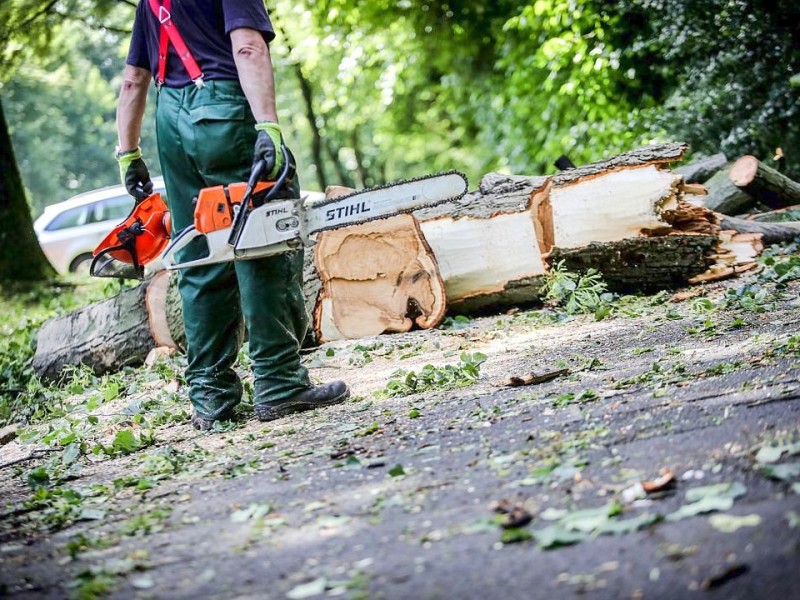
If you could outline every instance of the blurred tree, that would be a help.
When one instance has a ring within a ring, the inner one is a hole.
[[[39,246],[32,224],[30,213],[24,196],[22,184],[3,109],[0,101],[0,208],[2,216],[0,223],[0,282],[13,281],[36,281],[46,279],[53,276],[54,272]]]
[[[113,0],[34,0],[7,0],[0,4],[0,22],[5,23],[0,33],[0,82],[6,82],[25,61],[35,57],[42,58],[53,46],[64,20],[84,20],[90,25],[109,14],[120,2]],[[3,248],[0,254],[0,281],[39,280],[52,276],[53,271],[38,244],[32,225],[31,216],[2,104],[0,99],[0,159],[3,163],[0,172],[0,204],[3,208],[4,219],[0,223],[0,242]],[[60,156],[55,135],[44,156],[38,158]],[[44,168],[50,164],[48,160],[37,161],[36,167],[43,179],[49,177]],[[47,126],[46,118],[40,123]],[[75,81],[82,81],[83,77],[79,76]],[[60,50],[75,50],[61,47]],[[68,155],[72,148],[67,148]]]
[[[800,4],[795,0],[627,0],[617,5],[626,23],[637,23],[639,28],[629,28],[625,37],[617,36],[618,42],[627,42],[623,49],[632,59],[647,64],[650,72],[662,73],[664,99],[655,109],[644,115],[654,127],[666,130],[672,136],[690,142],[694,151],[707,154],[724,151],[730,158],[752,153],[764,160],[770,160],[779,146],[786,157],[785,171],[791,176],[800,178],[800,94],[791,87],[790,79],[800,74]]]

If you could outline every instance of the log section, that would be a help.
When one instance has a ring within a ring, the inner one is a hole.
[[[754,206],[756,200],[749,194],[732,183],[730,176],[730,167],[718,172],[705,184],[708,190],[708,194],[703,200],[703,204],[710,210],[728,215],[736,215],[745,213]]]
[[[677,235],[632,238],[609,243],[592,243],[585,247],[568,249],[556,248],[549,257],[553,265],[562,260],[567,269],[577,272],[584,272],[590,268],[599,270],[611,291],[626,293],[638,291],[652,292],[684,285],[688,280],[708,270],[715,262],[713,257],[718,241],[717,236],[705,235]]]
[[[720,227],[724,230],[731,230],[743,234],[760,234],[763,244],[768,245],[790,242],[800,236],[800,222],[761,222],[731,217],[724,215],[719,215],[720,221]]]
[[[689,184],[706,182],[714,175],[728,164],[728,160],[725,154],[720,153],[707,157],[703,157],[689,163],[676,168],[674,172],[683,176],[685,182]]]
[[[407,332],[415,325],[422,328],[433,328],[443,319],[446,310],[445,289],[437,265],[413,215],[404,214],[389,218],[320,234],[315,250],[316,270],[322,285],[314,313],[314,327],[318,342],[373,336],[387,332]]]
[[[163,272],[135,287],[122,290],[117,296],[101,301],[47,321],[38,332],[32,367],[42,380],[57,380],[67,365],[89,365],[98,376],[124,367],[142,364],[150,350],[160,345],[178,345],[174,338],[181,339],[183,327],[179,309],[167,308],[168,303],[180,305],[168,291],[169,273]],[[157,322],[151,326],[151,314],[158,315]]]
[[[729,176],[731,181],[734,185],[748,194],[756,201],[773,209],[778,209],[800,203],[800,184],[788,178],[779,172],[764,164],[753,156],[747,155],[736,161],[731,168]]]

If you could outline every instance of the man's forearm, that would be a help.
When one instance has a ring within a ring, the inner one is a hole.
[[[138,147],[140,138],[143,119],[146,105],[147,93],[152,73],[144,69],[127,65],[125,69],[117,107],[117,122],[119,150],[131,150]]]
[[[275,98],[275,87],[273,69],[269,49],[261,33],[253,29],[241,28],[231,32],[234,59],[242,88],[247,98],[255,118],[257,122],[269,121],[278,123]]]

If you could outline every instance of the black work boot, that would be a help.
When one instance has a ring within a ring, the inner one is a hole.
[[[209,431],[213,429],[213,426],[216,421],[228,420],[232,418],[232,413],[226,413],[216,418],[208,418],[202,416],[195,411],[194,410],[190,421],[194,428],[201,431]]]
[[[260,421],[271,421],[293,413],[324,407],[344,402],[350,395],[350,390],[343,381],[336,381],[306,389],[293,396],[282,401],[258,404],[254,406],[255,413]]]

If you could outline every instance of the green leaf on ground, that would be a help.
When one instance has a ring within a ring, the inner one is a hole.
[[[780,459],[783,452],[782,447],[766,446],[761,448],[760,448],[755,457],[756,461],[763,464],[775,463]]]
[[[727,533],[732,533],[743,527],[755,527],[760,525],[762,520],[759,514],[754,514],[741,516],[722,514],[716,514],[709,517],[709,522],[711,526],[720,531]]]
[[[560,522],[564,527],[570,530],[590,533],[599,529],[606,525],[612,515],[619,514],[619,510],[613,502],[612,504],[594,508],[575,511],[562,518]]]
[[[663,516],[659,514],[645,513],[636,517],[622,520],[610,520],[602,526],[600,533],[607,534],[618,535],[632,533],[651,526],[663,520]]]
[[[739,498],[745,495],[747,491],[746,487],[739,482],[724,482],[726,483],[714,484],[691,489],[686,492],[686,500],[691,503],[700,501],[709,497],[730,498],[734,500]]]
[[[106,453],[113,454],[128,454],[138,451],[143,444],[140,439],[139,440],[131,429],[120,429],[116,434],[110,447],[105,449]]]
[[[388,471],[389,476],[394,477],[402,476],[406,474],[404,469],[402,465],[398,464]]]
[[[324,593],[327,585],[327,579],[323,577],[307,583],[296,586],[285,595],[291,600],[303,600]]]
[[[240,523],[261,518],[265,516],[271,512],[271,507],[269,504],[257,503],[251,503],[248,507],[236,511],[231,514],[230,520],[234,523]]]
[[[733,507],[734,499],[730,497],[713,496],[709,496],[697,501],[684,505],[676,511],[666,516],[666,520],[671,521],[676,521],[711,512],[729,510]]]
[[[766,465],[761,468],[764,474],[773,479],[788,481],[800,477],[800,461],[795,461],[795,462],[773,465]]]
[[[794,511],[790,511],[784,514],[789,524],[790,528],[795,529],[800,527],[800,514]]]
[[[82,508],[76,520],[79,521],[101,520],[105,518],[106,514],[105,510],[93,508]]]
[[[756,461],[763,464],[768,464],[778,462],[785,453],[788,456],[793,456],[800,453],[800,442],[776,446],[764,446],[758,450],[755,457]]]
[[[570,530],[559,523],[555,523],[544,528],[533,532],[534,537],[540,549],[553,549],[574,544],[579,543],[590,537],[588,533]]]
[[[727,482],[699,487],[688,490],[686,494],[686,499],[688,503],[666,517],[667,521],[676,521],[711,512],[731,510],[735,500],[745,495],[747,491],[746,487],[739,482]]]
[[[503,530],[501,537],[501,543],[508,544],[524,542],[533,539],[533,534],[525,528],[512,528]]]

